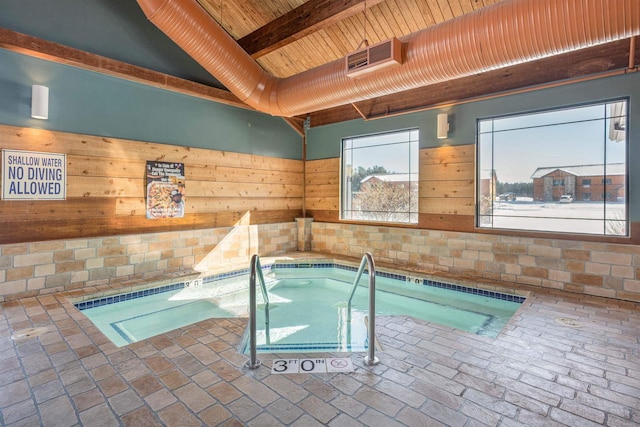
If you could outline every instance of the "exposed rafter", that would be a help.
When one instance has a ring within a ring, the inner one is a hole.
[[[549,58],[526,65],[509,67],[500,71],[493,71],[465,78],[394,94],[320,111],[311,112],[313,127],[353,119],[371,119],[418,110],[501,92],[580,77],[624,68],[625,60],[630,71],[635,71],[640,57],[640,43],[631,43],[627,40],[588,49],[578,52]],[[230,92],[125,63],[23,34],[0,28],[0,47],[32,56],[82,68],[178,92],[244,108],[250,108]],[[342,33],[346,38],[350,37],[354,40],[362,36],[357,24],[363,17],[357,15],[365,8],[364,0],[337,2],[326,0],[309,0],[300,7],[282,15],[280,25],[277,20],[253,32],[240,40],[248,40],[253,34],[266,33],[271,37],[268,48],[273,49],[297,39],[306,31],[312,32],[327,28],[341,20],[340,29],[349,28],[353,33]],[[367,0],[366,5],[372,32],[375,27],[374,22],[383,22],[394,10],[380,0]],[[299,134],[304,135],[303,121],[307,115],[286,120]],[[453,6],[459,3],[464,9],[453,14],[468,13],[471,7],[461,0],[447,0]],[[470,5],[477,8],[496,2],[488,0]],[[402,8],[394,11],[406,12],[408,16],[415,10]],[[301,12],[304,6],[311,11],[308,16]],[[419,15],[423,19],[429,15],[426,9]],[[433,15],[436,21],[446,18]],[[263,39],[254,43],[267,43]],[[399,0],[395,2],[404,4],[405,0]],[[395,18],[400,20],[401,16],[396,13]]]
[[[603,45],[550,57],[524,64],[520,64],[467,77],[368,100],[311,113],[311,120],[314,126],[320,126],[348,120],[360,119],[369,120],[449,105],[462,103],[483,98],[501,96],[554,84],[568,84],[591,78],[598,78],[615,73],[634,72],[637,68],[638,59],[633,60],[636,67],[627,66],[632,57],[640,58],[640,44],[634,44],[632,53],[629,50],[630,40],[620,40]],[[299,116],[300,121],[307,116]]]
[[[263,56],[319,30],[345,19],[350,16],[364,11],[365,7],[369,7],[382,2],[384,0],[348,0],[337,2],[333,0],[309,0],[300,6],[238,40],[239,45],[246,51],[255,58]]]
[[[122,62],[24,34],[0,28],[0,48],[53,62],[72,66],[139,83],[209,100],[228,105],[253,110],[230,92],[147,69]],[[300,135],[304,136],[303,119],[295,118],[290,118],[283,120]]]
[[[418,31],[401,38],[403,55],[406,59],[403,65],[358,79],[347,79],[344,57],[288,77],[277,77],[264,69],[219,25],[193,0],[178,2],[170,0],[137,0],[145,14],[157,27],[234,94],[259,111],[283,117],[289,117],[358,102],[454,80],[547,57],[570,52],[640,35],[640,4],[635,0],[621,0],[611,3],[607,0],[591,0],[582,4],[583,8],[569,9],[554,0],[509,0]],[[566,26],[572,20],[584,22],[585,26]],[[609,8],[609,14],[602,15],[603,8]],[[563,29],[549,32],[548,28]]]
[[[252,109],[228,91],[172,76],[98,55],[6,29],[0,28],[0,47],[12,51],[53,62],[72,66],[168,90],[202,98],[225,104],[247,109]]]

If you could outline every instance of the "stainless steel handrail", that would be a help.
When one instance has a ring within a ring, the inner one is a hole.
[[[379,360],[375,355],[375,265],[373,257],[368,251],[363,257],[356,275],[348,302],[347,310],[349,324],[351,317],[351,303],[360,279],[364,271],[365,266],[368,266],[369,278],[369,302],[368,325],[368,354],[365,358],[365,364],[370,366],[378,364]]]
[[[250,327],[250,358],[245,365],[251,369],[255,369],[259,367],[261,363],[257,358],[257,348],[256,337],[257,333],[256,320],[257,303],[256,292],[256,276],[261,286],[265,308],[265,333],[269,336],[269,301],[264,278],[258,254],[254,254],[251,259],[250,268],[250,280],[249,285],[250,307],[249,319]]]

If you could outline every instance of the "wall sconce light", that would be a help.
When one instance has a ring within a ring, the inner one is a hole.
[[[448,116],[446,113],[442,113],[437,115],[437,138],[440,139],[445,139],[448,137],[449,125],[448,120]]]
[[[31,114],[32,118],[48,120],[49,98],[49,88],[45,86],[39,85],[32,85],[32,112]]]

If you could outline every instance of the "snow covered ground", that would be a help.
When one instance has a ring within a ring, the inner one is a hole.
[[[548,231],[593,234],[626,235],[626,211],[624,203],[581,202],[565,203],[552,202],[544,203],[535,203],[529,198],[518,197],[515,202],[494,202],[493,220],[492,228]],[[481,226],[491,226],[491,217],[484,217]]]

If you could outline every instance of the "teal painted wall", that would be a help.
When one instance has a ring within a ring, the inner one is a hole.
[[[476,123],[477,119],[577,104],[626,96],[630,97],[631,146],[636,148],[636,154],[640,157],[640,123],[633,117],[640,117],[640,73],[629,74],[524,93],[499,97],[487,100],[466,103],[442,109],[430,110],[393,117],[367,121],[358,119],[325,126],[313,127],[307,132],[307,159],[313,160],[340,156],[340,142],[342,138],[347,137],[415,127],[420,128],[420,148],[430,148],[445,145],[461,145],[475,143]],[[448,113],[451,127],[449,138],[442,140],[436,139],[436,115],[444,112]]]
[[[312,127],[307,134],[307,159],[311,160],[340,157],[341,138],[406,128],[418,127],[420,131],[420,148],[430,148],[445,145],[455,145],[474,144],[476,140],[476,123],[478,119],[558,107],[622,97],[629,97],[629,193],[630,217],[631,221],[640,221],[640,169],[636,165],[640,163],[640,72],[622,75],[519,94],[508,95],[486,100],[466,103],[439,110],[431,110],[371,121],[355,120],[326,126]],[[437,140],[435,127],[437,113],[448,112],[451,129],[448,140]]]
[[[281,118],[271,116],[116,78],[93,72],[51,62],[0,49],[0,124],[136,140],[293,159],[302,159],[302,138]],[[49,120],[39,120],[30,118],[32,84],[42,84],[50,88]]]
[[[0,0],[0,27],[77,49],[163,73],[220,88],[225,87],[146,18],[141,8],[135,0],[65,0],[53,1],[31,0]]]

